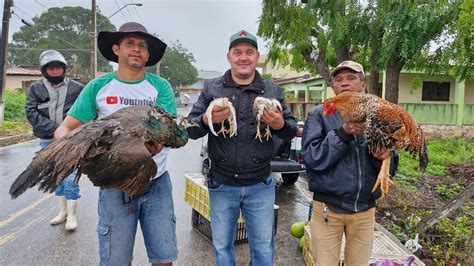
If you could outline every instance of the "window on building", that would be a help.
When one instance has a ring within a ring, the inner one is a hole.
[[[450,82],[439,82],[425,81],[423,82],[422,93],[422,100],[425,101],[449,101],[450,89]]]
[[[301,90],[299,90],[298,93],[298,100],[301,101],[305,101],[305,91]]]

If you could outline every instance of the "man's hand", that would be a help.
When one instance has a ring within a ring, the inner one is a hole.
[[[358,125],[360,124],[349,122],[345,122],[342,127],[346,133],[346,134],[351,135],[356,135],[362,132],[362,128]]]
[[[214,108],[212,110],[212,123],[215,124],[220,123],[226,119],[230,112],[230,110],[228,106],[224,107],[214,106]],[[203,120],[204,124],[209,125],[209,123],[208,119],[206,115],[203,115]]]
[[[63,121],[54,132],[54,140],[57,140],[61,138],[68,133],[72,131],[83,124],[82,122],[75,118],[69,115],[67,115]]]
[[[390,155],[390,150],[386,149],[383,150],[377,153],[373,154],[373,156],[379,160],[383,160],[387,159]]]
[[[266,124],[271,128],[274,130],[278,130],[282,129],[285,123],[281,112],[277,110],[273,110],[273,111],[265,109],[261,121]]]
[[[164,145],[163,144],[155,143],[151,141],[145,143],[145,146],[152,155],[153,156],[161,152],[161,151],[164,147]]]

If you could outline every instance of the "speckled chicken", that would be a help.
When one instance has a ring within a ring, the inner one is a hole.
[[[157,166],[150,153],[144,145],[146,143],[160,143],[166,147],[177,148],[185,145],[188,141],[187,126],[197,126],[192,120],[185,117],[175,118],[161,109],[147,106],[134,106],[121,109],[105,118],[92,121],[79,127],[53,143],[44,150],[39,151],[26,170],[21,173],[11,186],[9,192],[12,198],[16,198],[29,188],[39,184],[39,190],[46,192],[53,192],[63,179],[77,169],[76,182],[80,178],[82,173],[86,174],[94,185],[106,188],[115,187],[133,196],[147,191],[151,179],[157,173]]]
[[[365,94],[353,92],[345,92],[323,102],[323,107],[325,115],[331,115],[338,111],[346,121],[360,124],[367,139],[369,151],[369,153],[374,154],[385,149],[392,150],[405,149],[419,159],[419,165],[422,172],[426,169],[428,162],[427,150],[424,135],[420,127],[409,113],[396,104],[391,103],[371,94]],[[391,157],[389,157],[382,162],[382,166],[376,183],[373,189],[374,192],[380,185],[383,198],[388,192],[390,186],[394,183],[390,180],[389,169]]]
[[[282,107],[279,101],[275,99],[270,99],[262,97],[256,97],[253,104],[253,111],[256,122],[256,134],[255,138],[258,138],[261,143],[262,141],[262,136],[260,130],[261,119],[263,115],[265,109],[273,111],[276,110],[282,112]],[[266,138],[267,142],[271,136],[272,137],[270,129],[271,128],[267,125],[266,127],[264,137]]]
[[[209,122],[209,128],[213,135],[218,136],[221,132],[225,138],[227,133],[231,137],[237,135],[237,124],[236,113],[235,109],[232,104],[227,97],[220,97],[222,98],[217,98],[212,101],[209,105],[206,111],[205,115]],[[228,107],[230,111],[229,115],[227,117],[221,124],[221,129],[216,133],[214,129],[212,122],[212,111],[215,106],[224,107]],[[225,123],[226,119],[228,121],[229,125],[228,129],[225,128]]]

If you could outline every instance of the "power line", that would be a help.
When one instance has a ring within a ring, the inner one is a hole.
[[[126,22],[130,21],[130,19],[129,21],[127,17],[126,17],[124,12],[120,12],[121,14],[124,18]],[[118,8],[121,8],[120,4],[116,1],[118,0],[115,0],[115,3]]]
[[[62,49],[54,48],[36,48],[18,47],[11,47],[11,46],[7,49],[12,50],[39,50],[43,51],[49,49],[53,49],[59,51],[75,51],[90,52],[91,49],[70,49],[66,48]]]
[[[12,7],[15,9],[21,10],[20,11],[28,16],[28,17],[33,18],[33,16],[32,16],[27,12],[23,9],[17,6]]]
[[[141,23],[144,24],[144,23],[139,12],[138,11],[137,7],[135,6],[133,6],[133,9],[137,15]],[[135,3],[135,2],[136,1],[132,0],[132,3],[136,4]]]
[[[53,49],[59,51],[67,51],[65,52],[71,51],[86,52],[90,52],[91,49],[74,49],[62,48],[64,49],[58,48],[35,48],[17,47],[11,47],[11,46],[7,49],[12,50],[22,50],[39,51],[43,51],[49,49]],[[101,57],[97,57],[102,61],[108,63],[109,61]]]
[[[35,0],[36,3],[46,9],[48,9],[50,8],[46,6],[41,3],[37,0]]]
[[[132,14],[129,9],[126,9],[126,11],[130,17],[131,19],[131,21],[135,21],[135,20]],[[127,1],[123,0],[124,5],[127,5],[132,3],[127,3],[125,2]]]

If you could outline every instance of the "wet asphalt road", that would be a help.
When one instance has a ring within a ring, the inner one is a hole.
[[[15,178],[30,163],[35,151],[39,149],[39,142],[35,140],[26,143],[0,148],[0,265],[98,265],[98,243],[95,229],[97,222],[97,190],[86,177],[80,180],[82,198],[78,201],[78,229],[72,233],[65,231],[63,225],[50,226],[48,221],[58,213],[57,199],[54,195],[42,193],[33,188],[15,200],[11,200],[8,194],[8,189]],[[211,243],[191,228],[191,207],[184,202],[184,175],[189,172],[199,172],[201,165],[200,149],[202,144],[201,140],[191,140],[186,146],[171,152],[168,159],[168,169],[172,178],[175,209],[177,220],[177,232],[179,255],[175,265],[213,265],[214,257]],[[310,199],[305,178],[301,177],[294,186],[281,186],[277,188],[276,204],[279,205],[278,226],[276,237],[275,265],[305,265],[302,254],[298,247],[297,240],[289,234],[289,228],[294,221],[307,220]],[[133,265],[149,265],[140,229],[138,230],[135,245]],[[236,259],[239,265],[248,265],[248,243],[235,245]],[[275,173],[275,178],[280,178]]]

